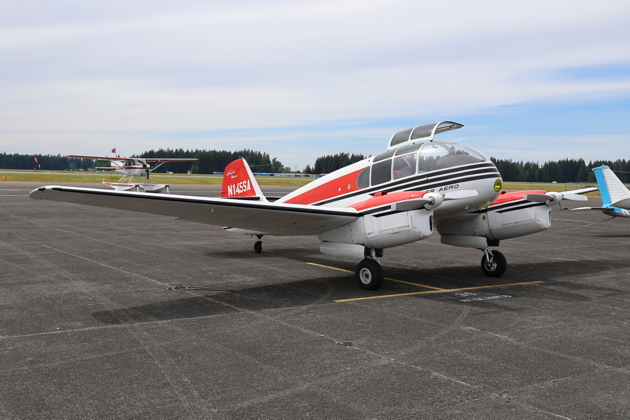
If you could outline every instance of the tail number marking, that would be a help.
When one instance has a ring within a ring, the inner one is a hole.
[[[250,180],[246,180],[232,185],[228,185],[228,195],[231,196],[243,193],[251,190],[251,184]]]

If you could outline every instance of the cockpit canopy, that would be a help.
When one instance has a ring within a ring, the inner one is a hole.
[[[446,142],[430,142],[411,144],[384,152],[377,155],[373,158],[370,165],[360,172],[357,178],[357,188],[364,188],[381,184],[413,175],[427,173],[438,170],[488,161],[482,154],[469,147],[454,143]]]
[[[447,131],[458,129],[464,126],[461,124],[449,121],[444,121],[442,122],[434,123],[418,126],[395,133],[390,140],[387,151],[408,144],[412,144],[419,141],[432,141],[435,135]]]

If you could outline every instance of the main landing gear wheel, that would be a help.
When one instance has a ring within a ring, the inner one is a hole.
[[[256,253],[261,253],[262,251],[262,242],[263,241],[259,240],[254,244],[254,249]]]
[[[359,263],[356,269],[356,277],[360,287],[369,290],[377,290],[382,285],[383,279],[383,274],[381,265],[376,260],[370,259],[365,259]]]
[[[486,276],[493,277],[497,278],[502,276],[505,272],[507,268],[507,262],[505,256],[501,252],[497,251],[491,251],[487,250],[484,254],[481,261],[481,266],[482,270]]]

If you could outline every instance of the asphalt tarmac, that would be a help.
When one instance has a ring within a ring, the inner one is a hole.
[[[333,418],[354,419],[630,419],[630,219],[611,219],[597,211],[552,211],[553,228],[545,232],[501,242],[500,249],[508,259],[508,272],[500,279],[485,278],[480,269],[481,251],[440,245],[438,235],[413,244],[386,250],[382,262],[387,280],[378,292],[360,290],[353,275],[357,261],[320,255],[315,237],[265,237],[262,254],[253,253],[255,239],[223,231],[218,227],[180,221],[166,217],[29,199],[28,194],[38,184],[1,182],[0,191],[0,419],[154,419]],[[171,193],[217,195],[218,187],[172,186]],[[268,195],[282,195],[287,189],[264,189]]]

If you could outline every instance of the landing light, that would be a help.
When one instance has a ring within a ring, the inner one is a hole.
[[[502,186],[502,181],[501,179],[497,179],[494,183],[494,190],[495,192],[499,192],[501,190]]]

